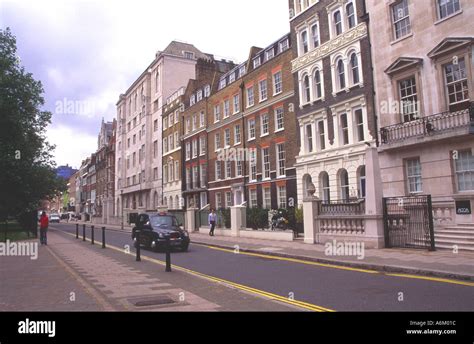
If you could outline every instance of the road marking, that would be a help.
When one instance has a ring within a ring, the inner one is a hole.
[[[389,276],[405,278],[416,279],[445,283],[452,284],[474,287],[474,283],[473,282],[461,281],[432,277],[424,276],[420,276],[404,274],[387,273],[386,275]]]
[[[369,270],[346,267],[339,266],[328,264],[306,261],[299,259],[281,257],[277,257],[268,255],[240,251],[239,254],[258,257],[274,260],[288,261],[302,264],[318,266],[351,271],[367,273],[372,274],[377,274],[385,276],[414,279],[424,280],[428,281],[452,284],[474,287],[474,283],[472,282],[453,280],[449,279],[432,277],[426,276],[420,276],[407,274],[397,273],[387,273],[381,272],[374,270]],[[199,244],[192,244],[195,245],[200,246],[215,250],[236,254],[234,250],[220,248],[207,245]]]
[[[275,260],[287,261],[301,264],[318,266],[337,269],[351,271],[366,273],[371,274],[380,274],[380,272],[374,270],[370,270],[357,268],[346,267],[323,263],[320,263],[293,258],[281,257],[255,253],[247,252],[240,251],[238,254]],[[234,250],[227,249],[210,246],[206,245],[198,244],[192,244],[195,245],[200,246],[219,251],[236,254]]]
[[[270,300],[274,300],[311,311],[318,312],[336,312],[333,310],[309,303],[302,301],[294,300],[275,294],[254,288],[223,279],[204,274],[199,272],[175,265],[172,265],[172,268],[192,275],[206,279],[213,282],[222,284],[266,298]],[[143,255],[141,259],[164,266],[167,264],[163,261]],[[125,254],[124,249],[108,244],[107,247],[111,249]],[[59,229],[52,228],[70,236],[75,237],[75,234],[69,233]],[[86,238],[86,241],[90,242],[90,238]],[[99,241],[95,241],[99,244],[103,244]],[[126,255],[132,255],[131,253]]]

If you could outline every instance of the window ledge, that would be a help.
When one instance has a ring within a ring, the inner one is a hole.
[[[411,37],[413,37],[413,32],[410,32],[412,33],[406,35],[402,37],[397,39],[390,42],[390,45],[394,45],[402,41]]]
[[[454,17],[463,13],[463,9],[460,9],[460,10],[448,16],[438,20],[434,22],[434,25],[437,25],[442,23]]]
[[[260,138],[263,138],[269,136],[269,133],[268,133],[261,135]]]
[[[286,129],[284,128],[276,130],[275,131],[274,133],[279,133],[284,131]]]

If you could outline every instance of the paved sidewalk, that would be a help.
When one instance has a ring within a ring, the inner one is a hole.
[[[2,257],[0,265],[0,311],[184,311],[293,311],[302,309],[237,290],[181,271],[164,272],[164,267],[149,261],[136,262],[134,255],[112,249],[102,250],[99,245],[92,246],[89,242],[79,241],[64,233],[50,231],[48,235],[48,246],[39,248],[39,259],[35,262],[26,257]],[[75,302],[70,301],[70,293],[75,293]]]
[[[387,249],[378,250],[372,249],[366,249],[364,259],[360,260],[356,257],[345,257],[339,256],[335,257],[327,256],[323,245],[309,245],[300,240],[292,242],[283,242],[257,239],[222,237],[210,237],[206,235],[191,232],[191,242],[235,250],[236,244],[242,252],[259,253],[274,256],[301,259],[346,266],[398,273],[406,273],[464,280],[474,280],[474,253],[466,252],[454,253],[448,250],[440,250],[433,252],[423,250]],[[110,230],[121,230],[121,226],[105,225]],[[132,227],[125,226],[123,230],[131,232]],[[94,225],[101,228],[102,225]]]
[[[103,306],[85,286],[81,278],[59,260],[49,247],[38,246],[38,260],[32,260],[28,257],[16,257],[8,256],[0,258],[0,311],[16,311],[20,312],[27,311],[101,311],[105,310]]]

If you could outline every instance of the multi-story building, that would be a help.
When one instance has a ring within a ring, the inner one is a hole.
[[[107,185],[108,181],[107,164],[108,163],[107,156],[108,145],[111,138],[113,134],[113,130],[114,122],[106,122],[102,119],[101,127],[98,138],[98,149],[96,153],[96,188],[97,192],[96,199],[97,199],[96,206],[96,217],[103,217],[105,204],[106,204]]]
[[[212,209],[220,209],[242,204],[245,200],[245,163],[246,155],[241,153],[245,147],[245,126],[243,118],[242,88],[244,75],[248,72],[248,65],[247,61],[230,70],[218,79],[217,91],[209,99],[209,110],[207,114],[208,152],[208,177],[209,203]],[[226,154],[231,152],[235,154]]]
[[[474,30],[472,24],[474,5],[470,0],[448,0],[416,1],[412,0],[378,1],[367,1],[367,9],[370,14],[370,30],[375,78],[376,104],[381,130],[380,161],[384,192],[386,197],[397,197],[428,194],[432,195],[435,218],[437,224],[470,223],[474,221],[471,209],[474,198],[474,129]],[[437,238],[437,246],[442,246],[441,238]]]
[[[91,156],[87,171],[87,187],[86,210],[86,214],[88,214],[88,220],[92,217],[96,216],[97,212],[97,154],[93,153]]]
[[[280,209],[295,207],[297,203],[297,195],[296,168],[294,167],[299,150],[298,142],[299,130],[297,123],[295,109],[295,93],[291,63],[293,59],[293,53],[291,49],[291,38],[289,33],[264,49],[252,49],[246,75],[243,78],[243,123],[239,137],[235,140],[238,124],[230,132],[231,144],[237,144],[242,141],[250,156],[245,163],[245,194],[249,207],[255,208]],[[242,170],[237,166],[236,176],[242,175]],[[229,139],[224,128],[224,144]]]
[[[103,215],[104,223],[109,223],[112,217],[116,216],[115,203],[115,167],[116,155],[115,151],[116,147],[117,125],[117,121],[115,119],[112,123],[112,133],[107,143],[106,150],[106,185],[104,197],[104,208]]]
[[[365,164],[367,147],[376,145],[377,131],[374,111],[372,65],[368,32],[367,16],[365,10],[364,1],[360,0],[315,0],[303,1],[289,0],[291,32],[295,57],[292,65],[298,97],[297,114],[301,139],[300,150],[297,160],[298,199],[300,203],[309,195],[308,189],[314,185],[316,189],[316,195],[325,202],[348,201],[365,197]]]
[[[208,57],[192,45],[173,41],[164,51],[157,53],[155,59],[120,99],[117,105],[118,129],[116,151],[116,211],[118,216],[123,216],[129,213],[134,213],[148,209],[156,209],[163,203],[162,186],[162,142],[163,138],[162,117],[164,101],[174,92],[187,84],[188,80],[195,77],[195,67],[197,59]],[[158,141],[158,154],[153,159],[153,144]],[[157,178],[152,174],[155,169],[159,170]]]
[[[167,99],[163,111],[162,121],[163,133],[163,141],[162,145],[163,149],[162,159],[163,173],[163,205],[169,209],[180,209],[183,207],[182,196],[182,170],[181,141],[182,125],[181,116],[184,109],[185,87],[181,87]],[[158,154],[158,148],[160,144],[157,140],[153,142],[153,158],[156,158]],[[158,178],[158,170],[156,167],[153,172],[154,178]]]
[[[203,208],[209,204],[208,187],[208,177],[212,165],[210,165],[209,156],[208,130],[210,121],[209,118],[213,110],[210,99],[217,90],[218,82],[223,74],[227,72],[235,66],[232,62],[222,61],[217,61],[212,58],[198,60],[196,67],[196,78],[189,81],[184,96],[184,111],[182,120],[183,132],[181,139],[182,155],[182,166],[184,166],[182,175],[183,185],[183,194],[187,208]]]

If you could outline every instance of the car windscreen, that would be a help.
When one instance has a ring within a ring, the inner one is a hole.
[[[150,218],[150,223],[152,226],[153,227],[168,227],[177,226],[177,222],[175,218],[170,216],[156,216]]]

